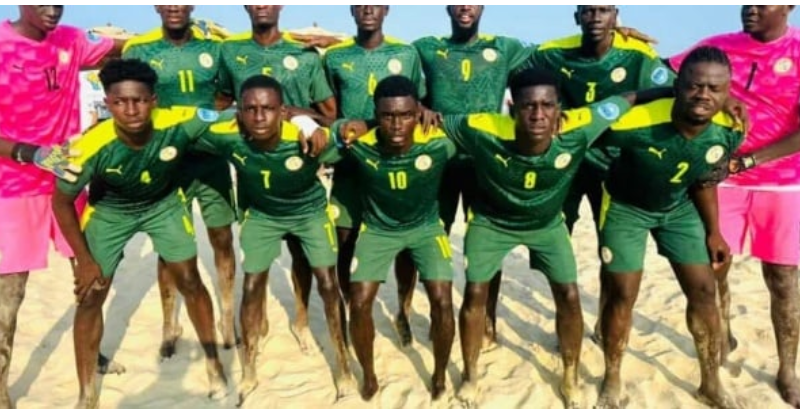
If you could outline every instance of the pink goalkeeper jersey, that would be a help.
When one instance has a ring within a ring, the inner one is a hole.
[[[42,41],[37,42],[19,35],[8,20],[0,23],[0,136],[14,141],[48,146],[64,143],[72,136],[80,133],[79,68],[96,65],[114,46],[113,40],[88,35],[80,29],[67,26],[59,26]],[[10,198],[51,194],[54,188],[54,176],[31,165],[22,165],[2,157],[0,161],[0,198]]]
[[[790,27],[786,34],[777,40],[767,43],[758,42],[743,32],[719,35],[701,41],[697,46],[715,46],[725,51],[731,61],[733,72],[731,95],[746,104],[750,118],[750,130],[738,152],[743,154],[753,152],[798,130],[800,126],[800,29]],[[800,155],[796,155],[758,166],[742,174],[731,177],[726,183],[741,186],[769,187],[784,186],[800,189]],[[687,52],[669,59],[673,68],[678,68],[688,54]]]

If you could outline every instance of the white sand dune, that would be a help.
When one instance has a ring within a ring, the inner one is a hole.
[[[273,267],[269,287],[269,313],[271,331],[259,359],[259,386],[244,405],[249,408],[461,408],[452,391],[460,384],[461,356],[457,335],[448,372],[448,393],[437,403],[432,403],[427,389],[433,365],[432,346],[427,339],[429,307],[421,285],[416,292],[411,326],[416,340],[411,348],[400,349],[391,321],[397,309],[396,286],[392,280],[382,288],[374,313],[376,324],[375,356],[381,391],[370,404],[355,395],[336,402],[331,370],[335,359],[328,337],[319,296],[312,294],[311,327],[321,352],[306,356],[300,352],[288,328],[294,307],[288,271],[288,252]],[[102,408],[233,408],[236,403],[235,392],[241,372],[237,350],[221,350],[232,394],[220,402],[207,401],[205,368],[202,353],[185,312],[180,312],[184,331],[176,357],[162,364],[157,357],[161,331],[161,313],[155,277],[155,259],[150,242],[140,235],[129,246],[107,304],[106,334],[101,348],[127,367],[126,375],[102,377],[100,402]],[[500,347],[481,356],[479,364],[485,374],[480,381],[483,393],[478,402],[483,408],[563,408],[556,386],[562,370],[556,348],[553,301],[544,278],[527,270],[527,253],[520,248],[506,258],[499,321]],[[628,408],[692,408],[704,406],[692,397],[700,379],[692,341],[685,324],[685,300],[666,262],[655,254],[652,243],[648,252],[647,269],[635,313],[629,349],[623,364],[624,392],[623,404]],[[10,376],[11,395],[19,408],[66,408],[76,404],[78,391],[72,341],[73,295],[69,262],[52,253],[50,270],[32,274],[20,318]],[[732,275],[734,333],[739,337],[739,348],[731,355],[732,366],[722,372],[724,385],[749,408],[785,408],[773,384],[777,360],[769,314],[768,297],[757,261],[737,259]],[[596,246],[589,221],[581,221],[575,237],[586,329],[580,372],[584,407],[594,406],[603,372],[603,352],[587,339],[596,318],[598,288]],[[213,257],[200,224],[200,270],[215,299],[217,288],[213,276]],[[463,227],[459,227],[452,238],[457,265],[461,269]],[[460,307],[464,282],[463,271],[457,272],[454,304]],[[359,379],[361,374],[351,348],[351,362]],[[241,270],[237,279],[237,304],[241,294]]]

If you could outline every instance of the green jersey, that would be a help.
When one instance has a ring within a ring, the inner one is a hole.
[[[453,43],[449,37],[425,37],[414,42],[423,66],[428,94],[427,102],[432,110],[446,114],[458,114],[492,112],[499,112],[502,107],[509,74],[523,62],[528,55],[520,42],[516,39],[499,36],[480,35],[475,41],[468,43]]]
[[[418,125],[414,133],[414,143],[407,153],[396,156],[383,154],[380,149],[376,129],[361,137],[350,149],[343,153],[348,161],[356,165],[359,189],[363,201],[364,211],[364,223],[368,226],[387,231],[402,231],[439,222],[438,194],[445,165],[456,154],[456,147],[446,136],[443,131],[436,129],[426,135]]]
[[[674,73],[664,65],[655,51],[647,44],[639,40],[630,38],[626,40],[619,35],[614,36],[612,47],[601,59],[587,58],[580,54],[581,35],[570,37],[544,43],[532,53],[526,65],[550,71],[558,76],[563,109],[578,108],[606,98],[626,92],[671,85],[674,79]],[[587,161],[597,167],[606,170],[618,152],[612,148],[604,152],[600,149],[593,149],[587,156]]]
[[[644,105],[635,107],[615,124],[601,142],[621,149],[620,157],[612,164],[606,183],[606,188],[612,199],[650,211],[666,211],[688,200],[688,190],[698,179],[710,171],[713,166],[734,152],[743,140],[743,133],[729,116],[721,114],[716,115],[712,122],[700,135],[690,139],[685,138],[673,127],[671,113],[675,99],[663,99]]]
[[[238,128],[237,122],[233,120],[213,124],[197,143],[197,149],[224,156],[237,170],[237,193],[239,197],[239,205],[242,210],[254,209],[270,217],[281,218],[296,218],[312,216],[324,211],[327,205],[327,194],[317,175],[321,163],[325,162],[328,153],[335,152],[335,146],[329,146],[332,150],[328,151],[319,158],[313,158],[302,153],[299,143],[300,131],[295,125],[284,121],[281,126],[281,141],[275,149],[268,151],[261,150],[252,143],[242,138]]]
[[[465,116],[445,116],[444,128],[448,136],[457,142],[460,148],[474,159],[479,191],[472,209],[495,225],[506,229],[517,230],[537,229],[548,225],[560,214],[572,180],[589,146],[623,113],[629,109],[628,101],[620,97],[613,97],[586,107],[568,111],[560,133],[552,142],[547,151],[541,155],[525,156],[518,154],[515,149],[515,122],[511,117],[495,114],[477,114]]]
[[[67,194],[76,195],[90,184],[90,202],[93,206],[113,208],[132,213],[140,213],[149,209],[152,205],[177,190],[180,173],[179,164],[191,144],[198,139],[219,116],[218,112],[202,109],[185,108],[178,110],[157,109],[152,113],[153,135],[149,142],[139,149],[131,148],[118,138],[113,119],[105,121],[89,131],[71,146],[80,153],[75,162],[83,168],[75,184],[59,180],[58,188]]]
[[[214,108],[220,64],[220,49],[221,41],[217,39],[206,39],[201,30],[192,26],[192,37],[185,45],[177,46],[163,38],[163,28],[157,28],[146,34],[133,38],[126,43],[123,52],[123,58],[137,58],[147,63],[156,71],[158,78],[155,91],[158,97],[158,105],[163,108],[169,108],[175,106],[187,106],[209,108]]]
[[[387,36],[383,44],[374,49],[368,50],[360,46],[351,38],[328,49],[325,55],[325,70],[336,97],[340,118],[357,119],[372,119],[374,115],[373,94],[378,83],[385,78],[394,75],[401,75],[408,78],[417,85],[420,99],[425,96],[425,88],[419,56],[413,47],[398,40]]]
[[[325,77],[320,57],[315,51],[304,48],[303,44],[292,39],[289,34],[284,33],[278,42],[265,47],[253,41],[251,31],[227,38],[222,45],[222,62],[220,78],[220,90],[227,95],[240,99],[240,89],[245,80],[255,75],[268,75],[278,80],[283,85],[284,105],[302,108],[310,108],[312,104],[324,101],[333,95]]]

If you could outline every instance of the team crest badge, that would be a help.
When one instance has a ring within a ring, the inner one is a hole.
[[[613,121],[617,119],[620,114],[620,110],[619,106],[612,102],[607,102],[597,108],[597,111],[601,117],[609,121]]]
[[[159,157],[161,161],[168,162],[173,160],[177,157],[178,153],[178,152],[176,148],[172,146],[168,146],[170,147],[166,147],[160,151]]]
[[[664,67],[659,67],[655,69],[651,75],[651,80],[654,84],[659,85],[664,85],[667,81],[669,79],[669,75],[668,70]]]
[[[212,57],[209,53],[203,53],[201,54],[200,54],[198,59],[199,63],[202,67],[207,69],[212,67],[214,63],[214,61]]]
[[[433,162],[430,156],[426,155],[421,155],[415,159],[415,168],[420,171],[426,171],[430,169],[432,165]]]
[[[558,169],[563,169],[567,167],[571,163],[572,159],[572,158],[571,154],[567,153],[562,153],[555,159],[555,163],[554,164],[557,170]]]
[[[774,65],[774,73],[782,75],[788,73],[793,67],[793,63],[791,59],[785,57],[779,59]]]
[[[401,73],[403,68],[402,63],[397,59],[393,58],[388,61],[387,67],[390,73],[394,74],[392,75],[397,75]]]
[[[69,64],[71,57],[69,52],[65,50],[60,50],[58,54],[59,63],[63,65]]]
[[[616,67],[611,73],[611,80],[616,83],[619,83],[625,80],[627,76],[627,72],[625,68],[621,67]]]
[[[608,264],[612,262],[613,260],[613,253],[610,248],[604,246],[604,247],[601,248],[601,258],[603,262],[603,263]]]
[[[202,108],[197,110],[196,116],[201,120],[208,123],[215,122],[219,119],[219,113],[218,111]]]
[[[286,56],[283,60],[283,66],[287,69],[291,71],[293,71],[297,69],[299,65],[299,63],[297,59],[293,56]]]
[[[721,160],[725,153],[724,148],[720,145],[715,145],[709,149],[706,153],[705,157],[707,164],[715,164]]]
[[[300,157],[296,156],[291,156],[293,157],[288,158],[285,163],[285,167],[290,171],[297,171],[301,169],[303,167],[304,163],[302,159]]]
[[[497,51],[491,48],[487,48],[483,50],[482,55],[483,57],[486,61],[491,63],[496,61],[498,57]]]

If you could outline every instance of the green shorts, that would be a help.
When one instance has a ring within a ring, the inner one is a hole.
[[[337,227],[348,229],[358,229],[362,220],[363,209],[356,176],[357,173],[356,166],[352,165],[353,162],[346,159],[335,166],[333,182],[330,199],[332,215]]]
[[[606,193],[604,197],[600,221],[601,230],[600,249],[604,269],[611,272],[633,272],[643,270],[647,238],[649,232],[657,243],[658,253],[673,263],[682,264],[710,264],[706,243],[705,227],[692,201],[685,202],[667,212],[651,212],[629,205],[613,201]]]
[[[187,168],[187,179],[183,185],[186,190],[187,197],[189,202],[197,199],[201,209],[201,214],[206,227],[211,228],[227,227],[236,221],[233,192],[233,187],[229,166],[226,160],[208,156],[201,156],[197,157],[188,157],[184,161],[185,165],[192,163],[199,163]]]
[[[474,165],[472,159],[457,157],[448,162],[443,175],[439,195],[440,217],[445,224],[445,229],[450,229],[455,221],[456,216],[458,211],[459,201],[462,201],[462,208],[465,218],[477,195],[477,179]]]
[[[82,220],[83,228],[90,252],[95,260],[100,265],[104,278],[112,278],[122,259],[125,246],[137,232],[145,232],[151,239],[156,253],[167,262],[181,262],[197,256],[195,234],[190,213],[186,210],[185,197],[181,194],[176,194],[156,203],[149,209],[140,213],[133,213],[118,209],[102,207],[88,207],[84,212]]]
[[[552,282],[560,284],[571,284],[577,282],[577,267],[570,238],[561,214],[552,223],[540,229],[526,230],[511,230],[499,227],[480,216],[475,216],[468,225],[464,246],[464,259],[467,282],[486,283],[502,268],[503,261],[507,254],[519,245],[529,248],[531,268],[539,270]]]
[[[454,270],[452,262],[452,255],[449,239],[444,230],[442,224],[438,223],[401,231],[386,231],[372,228],[362,225],[355,249],[355,253],[351,265],[351,282],[384,282],[395,258],[401,251],[409,250],[422,280],[435,281],[452,281]]]
[[[257,273],[268,271],[271,265],[281,255],[281,243],[285,235],[293,235],[298,238],[305,254],[313,268],[320,268],[333,266],[337,263],[338,247],[335,226],[325,211],[321,212],[317,215],[297,218],[281,218],[269,217],[256,210],[250,209],[245,214],[242,222],[240,236],[240,244],[244,255],[243,268],[246,273]]]

